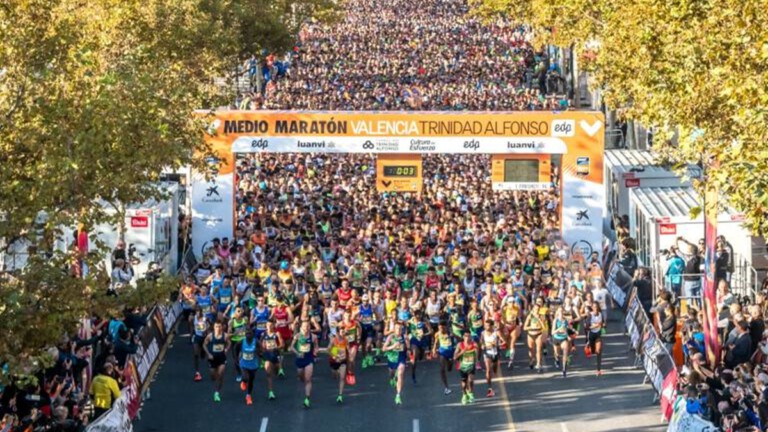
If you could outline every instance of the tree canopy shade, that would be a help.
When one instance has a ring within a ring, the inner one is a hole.
[[[78,319],[92,312],[103,314],[117,307],[112,300],[102,298],[107,276],[96,266],[104,255],[95,252],[82,257],[94,270],[88,278],[73,278],[62,272],[74,259],[74,251],[54,251],[52,245],[59,227],[84,223],[85,230],[109,219],[98,200],[113,204],[143,202],[160,193],[149,186],[165,170],[187,165],[200,166],[210,152],[203,139],[204,119],[191,115],[195,109],[218,106],[227,102],[213,84],[213,79],[222,75],[250,49],[290,46],[292,30],[303,16],[324,8],[324,0],[290,2],[251,0],[6,0],[0,3],[0,246],[25,237],[34,251],[47,253],[46,257],[31,259],[25,272],[14,281],[0,280],[0,326],[5,334],[0,339],[0,360],[9,362],[11,369],[36,357],[43,348],[74,328]],[[120,298],[122,303],[150,302],[167,294],[167,283],[140,290],[135,297]],[[41,210],[48,216],[39,219]]]
[[[655,127],[657,134],[654,144],[664,159],[676,164],[703,161],[719,167],[709,171],[706,181],[715,183],[729,203],[747,216],[747,222],[755,234],[768,235],[768,72],[768,0],[675,0],[669,1],[641,0],[634,1],[602,0],[471,0],[476,11],[489,17],[495,14],[509,14],[535,27],[540,42],[547,42],[562,46],[574,45],[577,54],[603,91],[605,102],[610,108],[622,108],[627,117]],[[677,131],[677,145],[670,144],[668,140]]]

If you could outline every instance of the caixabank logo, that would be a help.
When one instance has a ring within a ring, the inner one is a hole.
[[[205,193],[201,200],[202,202],[211,203],[222,203],[223,199],[221,196],[221,192],[219,189],[220,185],[215,182],[216,181],[212,181],[208,183],[206,190],[205,188]]]

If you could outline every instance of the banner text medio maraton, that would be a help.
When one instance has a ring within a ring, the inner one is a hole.
[[[328,121],[322,120],[276,120],[272,121],[262,120],[226,120],[224,124],[224,134],[240,134],[257,133],[270,136],[281,135],[333,135],[342,136],[346,135],[373,136],[517,136],[538,136],[549,135],[549,123],[545,121],[517,121],[513,120],[503,121],[404,121],[370,120],[352,121],[332,119]]]

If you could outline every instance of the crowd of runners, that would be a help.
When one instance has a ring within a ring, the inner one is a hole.
[[[563,110],[569,107],[564,76],[547,49],[535,49],[531,42],[532,36],[526,27],[501,18],[489,24],[468,13],[469,7],[466,0],[428,0],[416,2],[404,0],[366,1],[352,0],[344,3],[344,19],[328,24],[311,22],[303,27],[291,56],[283,60],[271,55],[249,60],[246,67],[253,80],[260,73],[261,88],[239,100],[237,106],[246,109],[371,110]]]
[[[553,365],[566,378],[577,348],[593,358],[596,375],[601,375],[602,337],[605,328],[608,297],[596,255],[586,257],[573,253],[560,237],[558,218],[559,199],[557,174],[551,190],[532,192],[492,192],[488,155],[432,155],[424,157],[425,185],[422,194],[382,194],[375,192],[374,155],[284,154],[250,154],[237,161],[237,231],[233,238],[213,239],[211,246],[184,286],[181,297],[194,343],[194,380],[201,381],[205,359],[214,383],[213,399],[219,402],[228,362],[250,405],[257,369],[265,372],[267,398],[275,399],[273,380],[296,369],[305,386],[304,406],[309,407],[315,367],[327,363],[338,379],[337,402],[342,403],[345,385],[356,385],[358,370],[387,365],[380,378],[392,384],[396,404],[400,404],[406,374],[416,384],[421,361],[439,362],[444,393],[451,394],[449,383],[454,367],[459,370],[463,404],[475,401],[475,374],[486,380],[486,397],[494,397],[494,379],[500,367],[513,368],[514,360],[528,357],[528,367],[540,373]]]

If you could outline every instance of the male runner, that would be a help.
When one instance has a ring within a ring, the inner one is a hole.
[[[230,342],[223,330],[224,325],[221,321],[217,320],[214,324],[212,333],[208,334],[203,345],[209,364],[211,378],[214,383],[214,402],[221,402],[220,392],[223,385],[223,378],[226,367],[226,354],[230,347]]]

